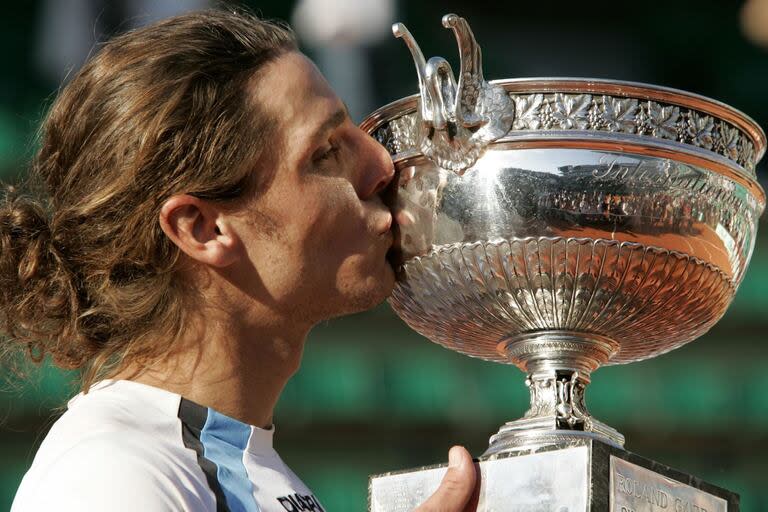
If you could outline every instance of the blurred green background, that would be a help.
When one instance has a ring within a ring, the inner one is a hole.
[[[373,311],[320,325],[310,336],[302,369],[288,386],[278,408],[276,444],[284,459],[314,490],[329,511],[365,510],[368,474],[441,462],[452,444],[463,444],[478,456],[502,422],[518,417],[528,405],[522,373],[514,368],[475,360],[442,349],[409,330],[384,304]],[[440,26],[441,15],[455,11],[469,20],[483,49],[486,78],[538,76],[591,76],[647,82],[679,88],[713,97],[747,112],[763,126],[768,126],[768,50],[760,45],[760,27],[768,31],[768,6],[759,0],[750,3],[718,0],[679,0],[638,3],[607,2],[517,2],[475,1],[400,2],[386,16],[406,22],[427,55],[443,55],[457,66],[454,37]],[[743,511],[768,510],[768,493],[764,491],[768,462],[768,227],[763,220],[751,266],[731,308],[719,324],[698,341],[663,357],[627,366],[599,369],[587,394],[592,413],[626,434],[628,449],[741,493]],[[52,48],[64,54],[62,43],[84,38],[79,48],[125,29],[142,20],[121,10],[122,1],[95,1],[85,35],[66,28],[74,9],[89,3],[85,0],[4,2],[0,24],[4,63],[0,81],[0,173],[5,180],[22,173],[34,147],[33,135],[65,72],[53,65]],[[74,390],[74,376],[45,367],[0,392],[0,510],[8,510],[17,486],[48,427]],[[417,90],[411,58],[401,43],[386,35],[349,48],[314,42],[310,32],[305,41],[306,52],[315,58],[359,118],[362,113]],[[268,17],[291,20],[297,2],[242,2]],[[323,23],[342,15],[343,0],[329,0]],[[762,184],[766,188],[766,164],[757,167]],[[153,4],[171,7],[173,0]],[[346,80],[344,70],[355,72]]]

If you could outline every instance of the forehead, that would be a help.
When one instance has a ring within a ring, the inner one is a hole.
[[[254,92],[255,98],[272,117],[276,119],[291,141],[295,137],[301,137],[309,132],[331,112],[337,110],[342,103],[315,65],[304,55],[298,52],[290,52],[280,56],[265,66],[260,74]]]

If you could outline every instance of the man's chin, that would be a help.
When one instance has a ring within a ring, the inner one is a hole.
[[[345,296],[337,312],[332,316],[336,317],[363,312],[371,309],[377,306],[383,302],[391,295],[394,285],[395,280],[394,271],[390,268],[388,268],[384,277],[367,282],[370,285],[358,290],[353,294]]]

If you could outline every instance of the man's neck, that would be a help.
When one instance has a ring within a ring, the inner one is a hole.
[[[288,379],[297,371],[300,364],[305,339],[309,329],[275,322],[238,322],[219,319],[199,322],[201,326],[179,343],[180,349],[165,359],[142,369],[131,366],[114,377],[132,380],[167,390],[238,420],[259,427],[268,427],[272,424],[273,410]]]

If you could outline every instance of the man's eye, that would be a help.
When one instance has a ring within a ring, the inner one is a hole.
[[[314,162],[318,164],[322,163],[331,159],[337,154],[339,150],[339,146],[335,145],[331,145],[317,156],[314,158]]]

